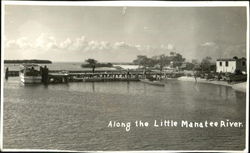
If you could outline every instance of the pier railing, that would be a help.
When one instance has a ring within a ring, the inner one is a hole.
[[[67,71],[69,75],[73,76],[82,75],[90,75],[88,74],[97,75],[104,75],[108,74],[117,75],[129,74],[134,75],[142,75],[143,73],[143,71],[137,70],[132,70],[128,71],[124,70],[97,70],[93,73],[92,71],[88,70],[75,70],[71,71],[72,70],[68,71]],[[153,71],[149,71],[147,72],[146,73],[146,74],[151,75],[160,75],[169,74],[171,73],[161,72]],[[10,70],[7,75],[10,77],[20,76],[19,75],[19,71],[14,71]],[[63,71],[61,70],[49,70],[49,73],[60,73]]]

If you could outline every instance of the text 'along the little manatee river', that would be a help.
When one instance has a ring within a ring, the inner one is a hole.
[[[123,128],[128,132],[130,131],[132,127],[139,128],[154,128],[169,127],[173,128],[177,127],[184,128],[242,128],[243,126],[243,122],[239,121],[232,121],[228,119],[224,120],[216,121],[207,121],[209,120],[202,121],[194,121],[182,120],[178,121],[174,120],[162,120],[144,121],[140,120],[130,121],[120,121],[112,120],[108,121],[107,127],[110,128]]]

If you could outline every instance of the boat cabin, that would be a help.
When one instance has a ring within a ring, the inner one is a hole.
[[[26,76],[40,76],[41,75],[40,70],[40,66],[36,64],[24,64],[20,66],[22,67],[21,68],[20,73],[22,73]]]

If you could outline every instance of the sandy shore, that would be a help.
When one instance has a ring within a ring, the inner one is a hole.
[[[235,90],[243,92],[246,92],[246,85],[247,83],[246,82],[231,84],[229,84],[225,81],[210,81],[205,79],[199,78],[197,78],[197,82],[202,83],[207,83],[219,85],[222,85],[231,87]],[[185,76],[177,78],[177,80],[184,81],[188,81],[195,82],[195,81],[194,77],[190,77]]]

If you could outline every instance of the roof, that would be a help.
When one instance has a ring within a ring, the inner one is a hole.
[[[225,58],[223,59],[217,59],[217,61],[237,61],[235,59],[231,59],[227,58],[229,59]]]
[[[216,60],[218,61],[234,61],[241,60],[245,60],[247,59],[243,57],[241,58],[236,59],[232,58],[222,58]]]
[[[26,63],[19,66],[24,67],[28,67],[26,68],[31,67],[38,67],[40,65],[36,64],[30,63]]]

